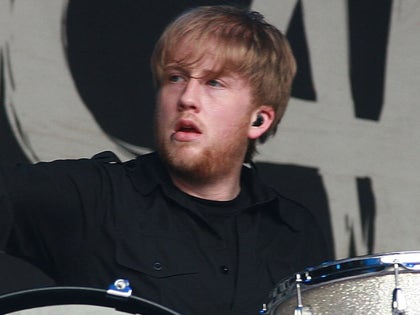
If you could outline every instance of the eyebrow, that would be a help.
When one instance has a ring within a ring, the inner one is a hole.
[[[191,69],[195,68],[192,66],[182,66],[182,64],[174,62],[172,62],[163,67],[164,72],[177,71],[178,71],[185,74],[188,73],[188,76],[192,78],[201,78],[199,79],[206,78],[229,76],[235,79],[236,75],[236,72],[227,70],[224,68],[219,69],[221,70],[205,69],[199,71],[201,72],[199,76],[194,76],[190,75]]]

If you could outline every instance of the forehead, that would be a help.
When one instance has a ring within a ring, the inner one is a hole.
[[[175,66],[187,69],[201,69],[208,72],[220,74],[234,74],[240,76],[244,75],[240,70],[240,65],[244,58],[237,53],[234,53],[234,49],[228,47],[224,44],[210,38],[205,39],[197,38],[189,38],[187,37],[175,44],[169,52],[166,59],[166,63],[165,67],[170,66]]]

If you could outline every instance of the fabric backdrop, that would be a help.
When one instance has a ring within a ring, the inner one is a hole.
[[[297,58],[299,69],[293,89],[293,97],[276,136],[259,149],[258,167],[269,182],[282,192],[309,207],[318,218],[337,258],[393,251],[420,250],[420,178],[420,36],[420,2],[416,0],[385,0],[381,1],[341,0],[172,1],[102,0],[0,0],[0,163],[7,164],[22,161],[36,162],[64,158],[88,157],[102,150],[113,150],[124,160],[153,149],[153,126],[154,90],[148,63],[153,44],[165,25],[176,15],[189,7],[204,4],[236,4],[258,10],[271,22],[288,35]]]

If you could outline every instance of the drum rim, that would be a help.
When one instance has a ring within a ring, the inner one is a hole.
[[[135,314],[149,312],[154,312],[153,315],[182,315],[170,309],[151,301],[135,296],[124,297],[108,294],[106,290],[85,287],[67,286],[55,286],[53,287],[37,288],[9,293],[0,295],[0,314],[6,314],[12,312],[33,308],[46,306],[67,305],[88,305],[108,307],[113,308],[118,311]]]
[[[270,294],[271,299],[268,304],[268,310],[273,310],[277,305],[290,298],[296,291],[296,276],[299,275],[302,280],[301,285],[302,292],[314,287],[334,282],[340,279],[347,279],[361,277],[367,274],[375,275],[393,272],[393,265],[392,258],[397,257],[402,258],[407,257],[409,258],[414,256],[418,259],[416,262],[420,267],[420,251],[398,251],[359,256],[331,261],[327,261],[317,266],[308,267],[290,276],[279,281]],[[420,268],[411,269],[403,264],[408,263],[415,263],[411,260],[397,262],[408,268],[400,272],[405,272],[409,270],[416,272],[420,272]],[[338,264],[341,267],[337,268]]]
[[[314,284],[323,283],[340,278],[343,276],[356,276],[365,273],[383,271],[389,267],[393,266],[392,257],[398,257],[400,258],[397,262],[404,267],[410,269],[405,265],[408,263],[416,263],[420,265],[420,251],[400,251],[358,256],[343,259],[328,261],[324,262],[317,266],[308,267],[301,271],[290,277],[282,279],[285,282],[295,279],[296,274],[300,274],[303,280],[303,284],[309,285]],[[400,259],[402,258],[412,257],[416,255],[417,261],[408,260]]]

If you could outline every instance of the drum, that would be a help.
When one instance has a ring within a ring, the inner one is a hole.
[[[371,315],[411,315],[420,314],[420,252],[396,252],[377,255],[364,256],[324,263],[317,267],[309,268],[291,277],[280,282],[272,291],[271,300],[264,310],[265,314],[276,315],[333,315],[353,315],[358,314]]]
[[[0,314],[27,315],[110,315],[122,314],[159,315],[181,315],[174,311],[150,301],[131,295],[131,291],[124,290],[124,288],[111,289],[105,290],[81,287],[50,287],[46,288],[28,290],[11,293],[0,296]],[[118,287],[118,282],[115,283]]]

